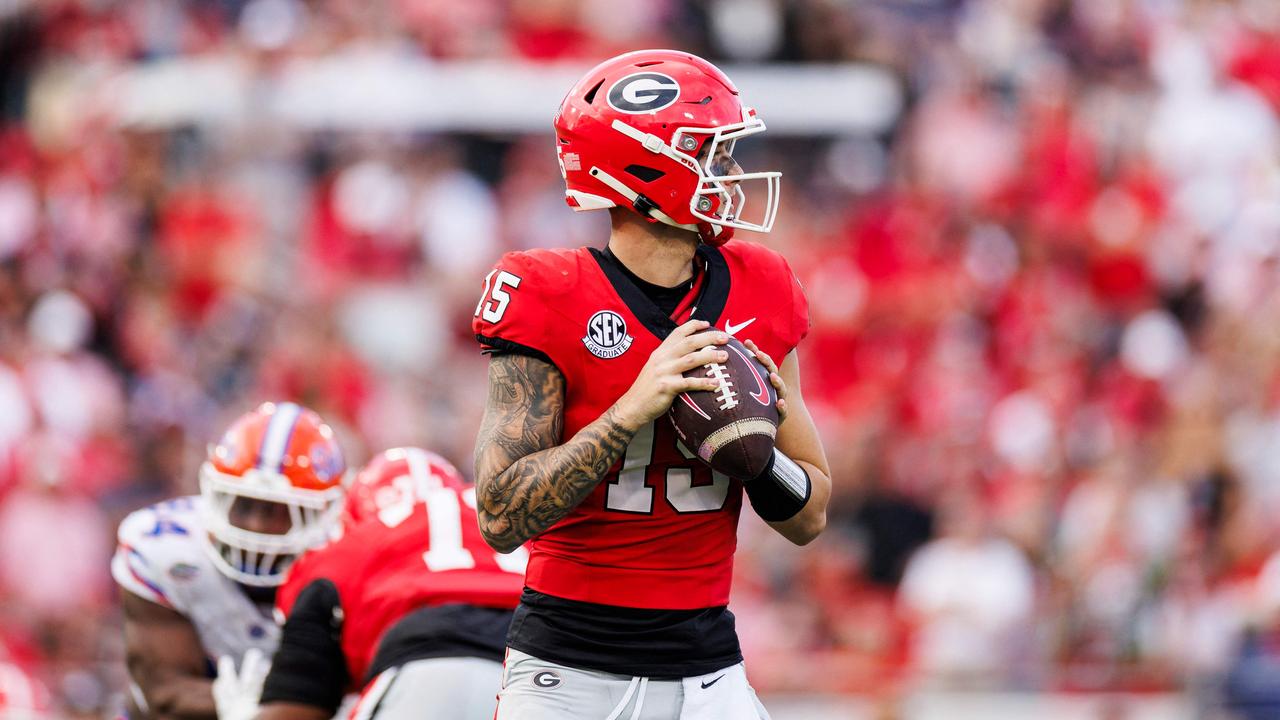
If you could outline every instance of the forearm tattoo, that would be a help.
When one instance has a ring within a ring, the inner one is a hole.
[[[621,427],[612,408],[565,443],[558,444],[563,427],[564,379],[556,367],[544,361],[521,355],[501,355],[490,359],[487,407],[476,445],[477,508],[482,532],[493,547],[506,553],[555,524],[584,500],[624,452],[634,432]]]

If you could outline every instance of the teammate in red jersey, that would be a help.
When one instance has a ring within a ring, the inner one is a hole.
[[[754,111],[743,106],[731,81],[711,64],[686,52],[642,51],[611,59],[589,72],[567,95],[554,122],[569,206],[579,210],[610,209],[612,229],[607,248],[508,253],[487,276],[472,326],[484,350],[491,354],[488,403],[476,450],[479,523],[489,544],[503,552],[528,544],[530,559],[523,595],[512,622],[498,720],[768,718],[747,682],[728,598],[742,493],[775,530],[799,545],[810,541],[823,530],[831,480],[821,442],[800,394],[796,347],[809,328],[806,298],[783,257],[766,247],[730,239],[735,229],[769,231],[776,210],[779,173],[744,173],[731,156],[736,140],[765,130]],[[728,332],[745,341],[771,370],[782,417],[772,464],[756,478],[729,478],[714,472],[677,443],[665,413],[679,392],[716,389],[715,380],[683,378],[682,371],[724,360]],[[744,218],[747,181],[764,186],[766,198],[753,222]]]
[[[342,538],[303,556],[295,563],[277,597],[277,609],[285,619],[282,638],[262,693],[259,720],[324,720],[334,716],[346,691],[363,690],[353,712],[353,718],[439,718],[443,720],[491,720],[512,607],[517,604],[527,555],[521,550],[508,555],[497,554],[482,540],[475,517],[475,492],[444,458],[414,447],[384,451],[361,472],[349,492]]]

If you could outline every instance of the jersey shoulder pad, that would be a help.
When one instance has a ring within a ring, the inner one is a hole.
[[[777,322],[778,334],[790,351],[808,334],[811,326],[808,303],[803,287],[785,258],[781,253],[758,243],[741,240],[732,240],[720,249],[734,273],[746,273],[751,279],[750,286],[769,288],[771,294],[779,295],[778,308],[781,314]],[[780,364],[782,358],[775,358]]]
[[[544,297],[572,293],[578,275],[581,271],[583,262],[591,259],[588,248],[566,249],[548,249],[540,248],[522,251],[514,251],[504,254],[494,268],[520,274],[536,282],[537,286],[534,290]]]
[[[113,577],[121,587],[147,600],[184,612],[181,594],[175,591],[174,582],[189,580],[198,573],[215,571],[204,552],[203,530],[198,512],[199,497],[189,496],[165,501],[133,512],[122,521],[118,530],[118,543],[111,567]]]
[[[758,278],[767,280],[779,277],[788,265],[780,252],[756,242],[734,239],[719,249],[731,266],[751,273]]]
[[[485,352],[501,351],[530,355],[554,363],[554,349],[549,344],[549,338],[557,336],[553,329],[564,320],[561,308],[578,286],[584,262],[591,259],[587,249],[540,249],[506,253],[484,278],[480,300],[475,309],[472,326],[476,337]]]

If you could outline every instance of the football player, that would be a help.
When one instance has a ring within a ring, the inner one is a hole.
[[[360,473],[348,492],[342,539],[307,553],[295,563],[278,596],[278,608],[285,617],[283,636],[264,687],[259,720],[322,720],[333,717],[346,690],[362,692],[351,714],[355,718],[404,719],[428,717],[440,720],[492,720],[507,630],[520,594],[527,555],[521,549],[509,555],[494,553],[481,536],[475,515],[475,492],[447,460],[416,447],[384,451]]]
[[[472,327],[490,359],[487,409],[475,449],[479,516],[484,535],[494,548],[506,552],[527,542],[530,555],[525,590],[512,622],[498,720],[546,720],[568,718],[767,718],[746,678],[728,598],[742,495],[772,528],[796,544],[807,544],[823,530],[831,481],[823,448],[800,393],[796,347],[808,330],[807,300],[781,255],[754,243],[730,240],[735,230],[769,231],[776,211],[780,172],[743,172],[731,155],[738,140],[763,132],[766,126],[720,69],[689,53],[657,50],[624,54],[594,68],[567,94],[553,122],[568,204],[576,210],[609,209],[613,226],[606,249],[585,248],[507,253],[487,276]],[[732,333],[770,368],[781,417],[773,459],[758,477],[731,478],[713,471],[680,444],[664,415],[679,392],[717,389],[717,381],[681,373],[728,357],[722,346]],[[763,191],[758,213],[745,216],[748,183]]]
[[[245,662],[246,657],[271,656],[281,632],[272,615],[273,596],[291,562],[302,552],[325,541],[341,513],[345,459],[330,427],[315,413],[292,403],[266,403],[234,421],[200,468],[200,495],[177,498],[134,512],[121,523],[111,572],[121,588],[130,694],[128,713],[131,718],[211,718],[229,715],[224,701],[236,699],[238,682],[252,682],[253,665],[265,672],[265,663]],[[219,664],[221,672],[219,706],[215,705],[214,674]],[[247,670],[245,678],[226,675]]]

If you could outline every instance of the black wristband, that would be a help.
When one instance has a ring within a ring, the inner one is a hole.
[[[802,510],[810,498],[812,486],[809,476],[803,468],[775,448],[768,465],[760,475],[744,484],[744,489],[756,513],[765,521],[776,522],[788,520]]]

